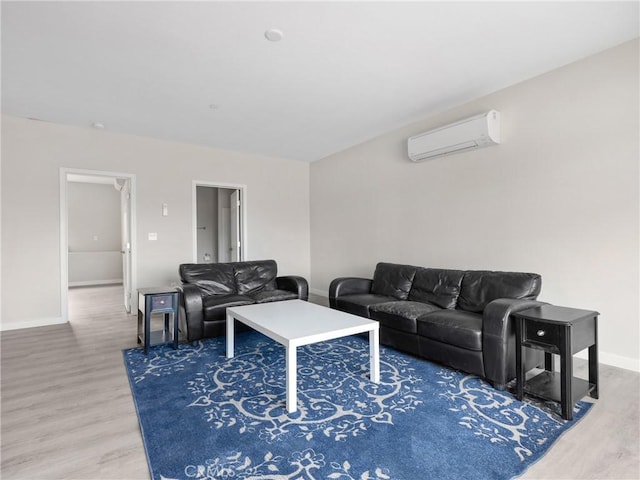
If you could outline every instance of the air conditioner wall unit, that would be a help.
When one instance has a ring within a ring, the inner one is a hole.
[[[500,143],[500,113],[494,109],[488,112],[478,115],[408,138],[408,156],[413,161],[427,160],[447,155]]]

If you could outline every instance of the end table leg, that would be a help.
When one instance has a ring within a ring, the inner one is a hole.
[[[590,395],[592,398],[597,399],[599,398],[598,382],[598,363],[597,344],[591,345],[588,350],[588,357],[589,383],[592,385]]]
[[[226,354],[227,358],[234,358],[234,319],[232,315],[227,312],[226,317]]]
[[[598,335],[597,322],[598,318],[597,315],[593,318],[594,344],[589,347],[588,352],[589,383],[592,384],[590,396],[595,399],[599,399],[599,390],[598,385],[599,381],[597,339]]]
[[[516,358],[516,399],[522,401],[524,396],[524,385],[525,379],[524,364],[522,356],[522,336],[524,319],[518,318],[516,320],[516,350],[515,354]]]
[[[144,350],[145,354],[148,354],[149,349],[151,341],[150,337],[151,331],[150,333],[151,327],[151,304],[152,302],[148,300],[145,295],[145,303],[144,328],[145,332],[144,341]]]
[[[369,331],[370,355],[370,380],[375,383],[379,383],[380,379],[380,371],[379,348],[379,329],[377,328]]]
[[[288,413],[294,413],[297,409],[297,350],[295,346],[289,346],[289,345],[285,347],[286,349],[286,408]]]
[[[561,388],[561,405],[562,417],[567,420],[572,420],[573,404],[574,401],[572,393],[573,361],[571,347],[571,334],[570,327],[568,326],[564,328],[564,331],[560,350],[561,364],[560,378]]]

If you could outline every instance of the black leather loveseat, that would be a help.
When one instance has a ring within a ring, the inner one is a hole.
[[[240,262],[199,264],[183,264],[179,266],[179,272],[182,283],[180,322],[180,328],[186,335],[188,342],[204,338],[225,335],[226,330],[226,308],[251,304],[296,299],[308,300],[308,282],[301,276],[277,276],[277,263],[273,260]]]
[[[380,321],[380,343],[488,379],[497,389],[504,389],[507,382],[515,377],[515,324],[510,316],[514,312],[542,304],[536,300],[541,288],[541,278],[539,274],[507,272],[447,270],[386,263],[378,263],[372,279],[349,277],[338,278],[332,281],[329,292],[330,307]],[[526,370],[542,364],[542,353],[528,349],[525,365]]]

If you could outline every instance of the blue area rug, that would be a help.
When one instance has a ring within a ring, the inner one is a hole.
[[[509,393],[497,391],[477,377],[467,375],[381,347],[381,380],[379,384],[369,382],[369,340],[355,336],[298,348],[298,411],[288,415],[285,408],[285,348],[259,333],[249,332],[236,335],[235,358],[226,360],[224,338],[212,339],[173,349],[169,346],[153,347],[147,357],[140,348],[124,350],[124,357],[153,479],[263,479],[419,480],[428,479],[510,479],[522,473],[551,447],[552,443],[586,413],[592,404],[581,402],[575,408],[573,422],[563,421],[541,405],[519,402]]]

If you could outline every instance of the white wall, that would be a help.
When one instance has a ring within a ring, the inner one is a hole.
[[[638,41],[633,41],[390,133],[317,162],[311,165],[311,242],[312,290],[325,294],[333,277],[356,275],[370,277],[377,261],[386,261],[436,267],[540,272],[543,277],[542,300],[556,304],[600,311],[600,360],[627,368],[639,369],[639,106]],[[421,163],[411,163],[406,154],[407,137],[494,108],[502,113],[503,144]]]
[[[2,329],[59,322],[61,314],[59,179],[61,167],[136,174],[137,287],[156,286],[176,281],[178,265],[193,260],[192,203],[193,180],[246,185],[247,227],[247,259],[275,258],[281,274],[297,274],[309,278],[309,164],[282,159],[260,157],[85,128],[79,128],[7,116],[2,116]],[[168,203],[169,216],[162,217],[162,203]],[[148,232],[158,233],[158,241],[148,241]]]

